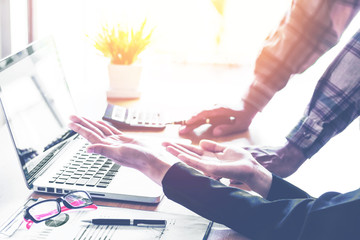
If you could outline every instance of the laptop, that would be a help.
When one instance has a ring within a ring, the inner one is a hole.
[[[162,189],[143,174],[137,170],[114,164],[111,160],[99,155],[86,153],[88,141],[68,128],[69,116],[75,113],[75,109],[65,77],[58,56],[54,40],[50,37],[33,43],[21,51],[0,61],[0,101],[2,110],[21,166],[27,187],[41,193],[62,194],[75,190],[84,190],[90,193],[93,198],[131,201],[145,203],[158,203],[163,195]]]

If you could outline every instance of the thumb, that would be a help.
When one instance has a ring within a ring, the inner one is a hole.
[[[224,151],[226,147],[217,143],[213,141],[207,140],[201,140],[199,144],[202,149],[208,151],[215,153],[218,152],[222,152]]]
[[[212,132],[214,136],[218,137],[221,136],[228,135],[232,133],[234,133],[234,125],[230,125],[226,124],[227,125],[221,125],[215,126]]]

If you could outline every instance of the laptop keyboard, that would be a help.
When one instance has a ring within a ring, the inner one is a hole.
[[[68,163],[63,166],[49,182],[54,183],[68,185],[73,185],[93,187],[106,188],[110,183],[117,173],[121,165],[114,164],[112,160],[100,155],[96,154],[91,154],[87,153],[86,149],[88,144],[85,144],[72,158]]]
[[[54,155],[55,152],[62,148],[65,144],[66,143],[62,143],[45,156],[27,175],[27,178],[31,178],[35,176],[45,165]],[[26,149],[25,151],[31,152],[30,151]],[[20,153],[20,151],[24,152],[24,150],[19,150]],[[36,153],[36,155],[37,155],[36,151],[34,154]],[[26,158],[25,156],[24,160]],[[32,156],[31,158],[33,158]]]

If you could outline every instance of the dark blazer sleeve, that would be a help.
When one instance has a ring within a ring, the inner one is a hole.
[[[162,182],[165,195],[170,199],[184,206],[198,214],[208,219],[225,225],[254,240],[259,239],[289,240],[296,239],[312,240],[331,239],[359,239],[360,233],[360,194],[359,190],[345,194],[333,193],[327,193],[316,199],[309,196],[304,192],[283,180],[275,176],[269,195],[269,200],[248,193],[240,189],[227,186],[203,175],[194,169],[182,163],[177,163],[169,169]],[[290,192],[287,194],[281,194],[282,189]]]
[[[267,198],[269,200],[287,199],[304,198],[312,198],[311,196],[304,191],[297,187],[284,180],[276,175],[273,174],[273,178],[270,190],[269,191]]]

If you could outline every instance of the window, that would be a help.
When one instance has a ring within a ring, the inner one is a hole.
[[[106,0],[102,1],[90,0],[54,0],[50,1],[44,0],[2,0],[1,15],[2,48],[7,47],[11,44],[10,53],[25,46],[28,41],[28,26],[29,28],[28,4],[32,5],[34,40],[52,34],[60,44],[66,45],[65,50],[72,53],[80,51],[91,51],[91,49],[80,49],[90,45],[85,36],[85,34],[93,34],[99,28],[100,24],[105,22],[135,25],[147,18],[149,28],[155,27],[151,51],[161,58],[180,62],[221,63],[241,64],[252,62],[264,38],[278,23],[289,6],[290,0],[275,0],[271,1],[261,0],[246,1],[230,0],[155,0],[151,1],[143,0]]]
[[[0,30],[1,28],[0,35],[0,57],[5,57],[5,56],[10,54],[11,50],[10,40],[11,42],[10,33],[10,12],[9,14],[10,9],[10,5],[9,0],[3,0],[1,1],[0,2]]]
[[[148,29],[155,27],[152,42],[142,57],[156,63],[167,62],[185,63],[233,65],[237,66],[253,63],[264,38],[279,22],[288,8],[291,0],[275,0],[271,1],[263,0],[244,1],[234,0],[129,0],[105,0],[101,1],[93,0],[4,0],[10,4],[11,30],[11,44],[11,52],[24,47],[28,42],[28,26],[29,28],[28,3],[32,4],[32,19],[34,40],[53,34],[56,41],[66,74],[70,83],[75,81],[82,85],[87,79],[88,70],[95,66],[100,69],[104,68],[104,74],[107,74],[105,64],[100,65],[108,59],[100,58],[87,35],[94,35],[102,23],[117,23],[134,26],[139,25],[146,17]],[[4,36],[4,28],[0,36]]]
[[[100,1],[90,0],[72,1],[68,0],[54,1],[39,0],[35,2],[34,10],[36,14],[35,24],[37,37],[51,34],[55,35],[59,42],[63,42],[74,51],[79,51],[79,47],[83,46],[86,41],[86,34],[93,34],[99,27],[101,23],[110,22],[133,25],[138,24],[147,18],[148,28],[155,27],[151,49],[158,56],[176,61],[185,62],[247,63],[255,56],[264,38],[278,23],[289,5],[290,0],[276,0],[272,1],[260,0],[247,1],[229,0],[155,0],[151,1],[143,0],[110,0]]]

